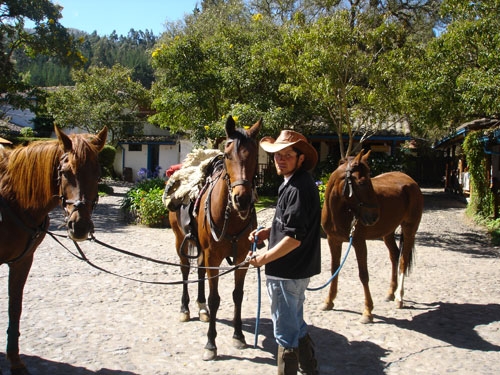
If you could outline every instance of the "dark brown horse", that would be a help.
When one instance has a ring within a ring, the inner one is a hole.
[[[339,267],[343,242],[349,242],[351,227],[355,224],[352,241],[356,254],[360,279],[363,285],[365,300],[365,305],[361,321],[365,323],[372,322],[373,303],[369,288],[369,278],[367,266],[367,250],[366,241],[382,238],[389,251],[392,267],[390,287],[387,296],[388,300],[396,300],[398,309],[403,307],[404,277],[411,270],[414,244],[423,209],[423,196],[417,183],[409,176],[400,172],[388,172],[370,179],[370,169],[367,162],[370,152],[365,155],[362,150],[356,157],[350,157],[344,160],[330,176],[325,194],[325,200],[322,212],[322,226],[326,233],[331,254],[331,271],[333,275]],[[329,310],[333,308],[338,286],[338,276],[332,281],[323,309]],[[395,238],[395,231],[401,225],[402,249],[398,248]]]
[[[9,323],[7,333],[7,356],[10,362],[12,374],[29,374],[19,356],[19,340],[20,332],[19,325],[22,308],[23,289],[32,264],[34,252],[45,236],[49,223],[49,212],[59,204],[64,208],[68,234],[70,238],[76,241],[85,240],[93,230],[91,215],[98,198],[98,182],[100,175],[100,167],[98,161],[98,153],[104,146],[107,135],[106,127],[97,136],[85,135],[66,135],[56,127],[57,141],[38,141],[23,147],[0,151],[0,264],[6,263],[9,267],[8,291],[9,295]]]
[[[209,314],[209,327],[207,335],[208,339],[203,357],[204,360],[213,360],[217,357],[216,336],[216,317],[220,302],[220,296],[218,292],[219,278],[219,267],[224,259],[229,258],[236,264],[243,262],[251,246],[249,234],[256,226],[256,215],[254,205],[256,199],[254,181],[257,172],[258,158],[258,146],[256,140],[262,121],[258,121],[248,130],[236,129],[234,119],[230,116],[226,123],[226,139],[223,159],[219,167],[215,166],[193,209],[195,217],[191,219],[191,229],[187,230],[183,217],[182,208],[174,212],[170,212],[169,218],[176,238],[176,246],[182,263],[188,265],[189,261],[185,255],[183,243],[187,233],[191,233],[198,243],[200,250],[199,264],[205,265],[209,286],[208,306]],[[241,348],[247,346],[242,330],[241,309],[246,268],[242,267],[234,270],[234,281],[233,300],[235,304],[233,322],[234,329],[233,342],[236,347]],[[187,284],[184,283],[181,304],[181,312],[184,316],[183,320],[189,320],[189,297]],[[203,308],[205,303],[204,282],[200,281],[197,302]],[[188,281],[189,267],[181,267],[184,281]],[[197,274],[201,280],[205,275],[205,269],[201,268]],[[201,318],[207,315],[202,311]]]

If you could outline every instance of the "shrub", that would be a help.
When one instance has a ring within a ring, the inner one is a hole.
[[[162,200],[164,188],[154,188],[148,191],[145,191],[139,202],[138,209],[138,219],[139,223],[152,227],[164,227],[168,225],[168,210]]]
[[[114,176],[113,165],[116,153],[116,149],[110,145],[105,145],[103,149],[100,152],[98,156],[101,167],[101,173],[103,177]]]
[[[165,185],[165,181],[160,178],[155,178],[151,179],[145,179],[140,181],[126,193],[125,197],[121,203],[121,208],[129,222],[133,222],[153,227],[163,227],[168,226],[168,210],[162,202],[162,197]]]

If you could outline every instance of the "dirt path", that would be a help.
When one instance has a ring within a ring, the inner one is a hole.
[[[436,190],[424,190],[426,206],[417,239],[417,251],[414,271],[406,281],[405,308],[397,311],[392,303],[383,302],[388,286],[390,266],[387,251],[381,241],[369,241],[370,284],[375,305],[375,322],[369,326],[358,323],[363,303],[362,288],[357,276],[356,256],[351,252],[340,275],[339,292],[334,311],[324,312],[318,310],[327,291],[307,292],[306,319],[311,325],[311,334],[316,342],[321,374],[489,374],[498,374],[497,365],[500,361],[500,250],[490,246],[484,233],[464,219],[464,204]],[[25,300],[21,330],[21,351],[33,375],[101,374],[118,375],[195,374],[275,374],[275,345],[273,340],[267,296],[263,293],[258,347],[253,349],[257,296],[256,270],[251,270],[247,277],[243,307],[244,328],[249,348],[239,351],[231,346],[232,276],[224,276],[220,290],[222,301],[218,316],[218,361],[204,362],[201,358],[206,339],[207,324],[194,319],[186,324],[178,322],[181,287],[141,284],[103,273],[86,265],[72,256],[48,237],[38,249],[25,292]],[[177,262],[171,230],[125,225],[120,221],[118,205],[125,188],[116,186],[114,195],[102,198],[95,212],[96,237],[101,241],[147,255]],[[180,273],[176,268],[155,265],[114,253],[88,242],[84,247],[89,257],[101,266],[131,277],[147,280],[180,280]],[[0,317],[7,328],[7,266],[0,267],[2,299],[0,303]],[[324,283],[329,277],[329,256],[327,244],[323,239],[323,273],[312,280],[311,287]],[[270,212],[261,212],[258,218],[261,224]],[[7,363],[2,359],[0,367],[7,375]],[[62,213],[55,211],[53,229]],[[195,285],[189,287],[194,301]]]

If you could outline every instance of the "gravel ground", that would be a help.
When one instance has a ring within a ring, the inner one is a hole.
[[[305,308],[306,319],[311,326],[310,332],[316,343],[321,374],[486,374],[497,374],[500,357],[500,268],[499,249],[490,245],[486,233],[464,217],[465,203],[436,189],[424,189],[425,208],[417,240],[416,262],[412,274],[406,280],[405,309],[396,310],[393,303],[383,302],[389,283],[390,261],[382,241],[368,241],[370,285],[375,305],[373,324],[365,325],[358,323],[363,305],[363,291],[357,276],[355,253],[351,252],[340,275],[339,292],[334,311],[319,311],[327,291],[308,292]],[[220,283],[221,305],[218,316],[218,359],[208,363],[201,360],[208,326],[194,317],[187,323],[178,322],[181,287],[138,283],[101,272],[74,258],[52,239],[46,238],[38,250],[26,288],[21,331],[21,350],[32,375],[103,374],[113,375],[218,374],[275,374],[275,347],[267,298],[263,291],[258,348],[253,348],[257,303],[257,273],[252,269],[248,273],[243,304],[244,330],[249,348],[242,350],[232,348],[232,276],[224,276]],[[101,199],[95,213],[96,238],[107,243],[152,257],[177,262],[173,243],[174,237],[170,229],[155,229],[122,223],[118,206],[128,186],[115,185],[114,194]],[[83,246],[90,259],[101,266],[129,277],[155,281],[181,280],[177,267],[160,266],[111,252],[92,242]],[[330,259],[326,240],[322,240],[323,272],[311,280],[311,286],[321,285],[328,279]],[[7,328],[7,268],[0,268],[2,294],[0,317]],[[272,210],[268,209],[258,213],[259,224],[265,224],[272,216]],[[62,213],[57,210],[52,215],[54,219],[51,229],[55,232]],[[7,363],[2,359],[0,367],[7,375]],[[192,285],[190,290],[194,301],[196,287]]]

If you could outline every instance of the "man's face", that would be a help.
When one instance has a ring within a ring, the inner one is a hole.
[[[274,154],[274,160],[277,174],[282,176],[287,177],[293,174],[302,164],[304,160],[304,154],[299,154],[290,146]]]

